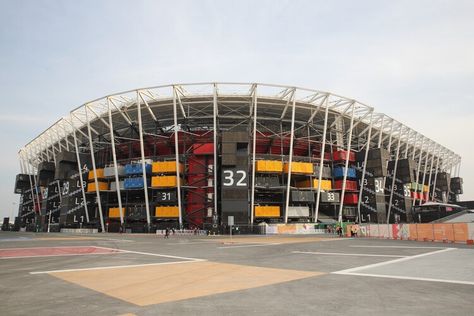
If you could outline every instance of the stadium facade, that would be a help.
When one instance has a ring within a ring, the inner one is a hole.
[[[15,190],[20,196],[17,224],[30,230],[49,227],[96,227],[104,231],[117,231],[120,227],[136,232],[150,231],[168,226],[217,228],[233,216],[237,225],[268,223],[347,221],[385,223],[421,221],[422,214],[416,214],[413,207],[429,201],[455,203],[462,192],[462,180],[459,176],[461,157],[450,150],[394,119],[358,101],[326,92],[286,86],[250,83],[201,83],[169,85],[139,89],[111,95],[85,103],[56,122],[19,151],[21,173],[16,176]]]

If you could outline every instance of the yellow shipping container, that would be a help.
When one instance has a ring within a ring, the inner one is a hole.
[[[281,161],[273,160],[260,160],[256,161],[256,172],[282,172],[283,170],[283,164]]]
[[[175,218],[179,217],[179,210],[178,206],[157,206],[155,209],[155,215],[156,217],[167,218]]]
[[[116,208],[109,208],[109,218],[120,218],[120,210],[117,206]],[[126,208],[124,208],[122,207],[123,216],[125,216],[125,214]]]
[[[255,206],[255,217],[280,217],[280,206]]]
[[[423,192],[428,192],[429,190],[429,186],[427,185],[423,185]]]
[[[177,187],[178,183],[177,182],[177,176],[153,176],[151,185],[153,188],[168,187]],[[181,180],[181,185],[183,185],[185,181]]]
[[[108,190],[108,183],[106,182],[98,182],[98,189],[99,191],[103,191]],[[95,182],[90,182],[92,183],[88,183],[87,188],[87,192],[95,192],[96,190]]]
[[[96,169],[97,178],[99,179],[103,179],[104,177],[104,169],[102,168],[100,169]],[[89,171],[88,175],[88,179],[90,180],[94,180],[95,176],[94,178],[94,170],[90,170],[92,171]]]
[[[313,165],[312,163],[302,162],[292,162],[292,175],[293,173],[306,174],[313,174],[314,170],[313,169]],[[285,173],[288,173],[289,171],[289,163],[285,163],[284,165],[284,169]]]
[[[174,161],[159,161],[157,162],[153,162],[152,165],[152,173],[175,173],[177,172],[176,167],[176,162]],[[184,173],[184,165],[181,163],[179,163],[179,169],[180,173]]]
[[[311,180],[307,179],[309,180],[300,181],[296,183],[296,187],[301,188],[311,188],[317,189],[318,187],[318,179],[313,179],[312,187],[311,184]],[[332,181],[330,180],[321,180],[321,190],[331,190],[332,188]]]

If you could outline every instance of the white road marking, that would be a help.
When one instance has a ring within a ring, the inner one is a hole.
[[[184,245],[201,244],[214,244],[220,242],[218,241],[202,241],[198,242],[186,242],[170,243],[165,244],[167,245]]]
[[[87,246],[81,245],[83,246],[52,246],[34,247],[27,247],[17,248],[19,247],[11,248],[0,248],[0,252],[2,250],[13,250],[36,249],[63,249],[65,248],[69,249],[84,248],[101,248],[103,247],[93,246]],[[106,248],[109,249],[113,249],[111,248]]]
[[[220,249],[239,248],[258,247],[269,246],[279,245],[282,243],[266,243],[262,244],[251,244],[241,245],[231,246],[227,246],[217,247]]]
[[[407,257],[391,260],[373,264],[358,267],[337,271],[331,273],[334,274],[351,274],[354,272],[371,268],[373,268],[391,264],[401,262],[412,260],[418,258],[436,254],[454,250],[457,248],[446,248],[439,250],[435,251]]]
[[[294,251],[291,253],[306,254],[325,255],[347,256],[352,256],[371,257],[385,257],[404,258],[408,256],[394,255],[388,255],[370,254],[350,253],[342,253],[322,252],[310,252],[298,251]]]
[[[55,257],[72,256],[76,256],[95,255],[105,255],[120,254],[120,251],[114,251],[116,252],[106,253],[94,253],[74,254],[66,254],[46,255],[41,255],[25,256],[5,257],[0,257],[0,260],[13,259],[32,258],[36,258]]]
[[[390,275],[376,274],[354,273],[335,273],[338,274],[349,275],[358,276],[371,277],[388,278],[397,279],[410,280],[425,281],[434,282],[453,283],[457,284],[474,285],[474,282],[467,281],[463,281],[444,279],[423,278],[419,277],[396,276]]]
[[[106,238],[100,238],[100,240],[112,241],[117,242],[135,242],[134,240],[122,239]]]
[[[445,247],[427,246],[380,246],[370,245],[366,246],[362,245],[351,245],[348,247],[359,248],[388,248],[407,249],[445,249],[449,247]]]
[[[125,268],[132,268],[137,267],[152,266],[163,265],[178,264],[193,263],[202,261],[206,261],[208,260],[198,259],[199,260],[189,261],[177,261],[171,262],[155,263],[145,264],[127,265],[113,266],[97,267],[89,268],[67,269],[59,270],[41,271],[31,272],[29,273],[33,275],[40,274],[58,273],[67,272],[86,271],[99,270],[114,269]]]
[[[194,258],[177,256],[160,254],[143,252],[133,251],[121,249],[117,249],[118,250],[122,252],[129,253],[139,254],[144,255],[160,257],[169,258],[186,260],[195,261],[203,261],[203,259]],[[116,250],[116,249],[104,247],[95,246],[93,247],[100,248],[110,250]]]
[[[346,237],[342,238],[334,237],[330,237],[332,238],[327,238],[319,241],[321,242],[338,241],[350,240],[354,240],[354,238],[350,237],[351,238]],[[321,237],[324,238],[326,237]]]

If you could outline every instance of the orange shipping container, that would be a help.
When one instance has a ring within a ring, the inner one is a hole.
[[[178,183],[177,182],[177,176],[153,176],[151,185],[153,188],[168,187],[177,187]],[[181,180],[181,185],[183,185],[183,180]]]
[[[97,178],[99,179],[103,179],[104,177],[104,169],[100,168],[102,169],[96,169]],[[94,180],[95,176],[94,175],[94,170],[90,170],[92,171],[89,171],[88,175],[88,179],[90,180]]]
[[[283,164],[281,161],[275,160],[257,160],[256,163],[255,168],[256,172],[282,172],[283,170]]]
[[[291,169],[291,173],[305,174],[313,174],[314,171],[312,163],[302,162],[292,162]],[[284,165],[284,169],[285,173],[288,173],[289,171],[289,163],[285,163]]]
[[[98,190],[100,191],[104,191],[108,190],[108,183],[104,182],[98,182]],[[96,187],[95,182],[90,182],[92,183],[88,183],[87,188],[87,192],[94,192],[96,191]]]
[[[155,215],[156,217],[165,218],[175,218],[179,217],[179,210],[178,206],[157,206],[155,209]]]
[[[176,166],[176,162],[174,161],[159,161],[157,162],[153,162],[152,165],[152,173],[176,173],[177,171]],[[184,169],[184,165],[181,163],[179,163],[179,169],[180,173],[183,173]]]
[[[311,182],[308,178],[308,180],[300,181],[296,183],[296,187],[301,188],[309,188],[313,187],[313,188],[317,189],[319,185],[318,186],[319,182],[318,179],[313,179],[313,186],[311,186]],[[332,188],[332,181],[330,180],[321,180],[321,190],[331,190]]]
[[[280,206],[255,206],[255,217],[279,217],[280,215]]]
[[[116,208],[109,208],[109,218],[120,218],[120,210],[117,206]],[[123,216],[125,216],[125,212],[126,208],[122,208]]]

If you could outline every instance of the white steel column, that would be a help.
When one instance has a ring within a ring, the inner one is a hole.
[[[33,211],[34,213],[34,210],[35,200],[33,187],[34,187],[32,179],[32,175],[34,179],[34,176],[31,164],[30,163],[28,160],[29,152],[26,152],[27,156],[24,157],[25,161],[25,165],[29,178],[31,194],[31,199]],[[19,215],[20,217],[20,214]]]
[[[389,202],[387,214],[387,224],[389,224],[393,199],[393,196],[395,183],[397,171],[399,156],[402,133],[404,125],[400,125],[400,127],[398,141],[396,152],[394,167],[392,175],[392,181]]]
[[[420,154],[418,162],[416,178],[416,182],[417,188],[419,185],[419,177],[421,165],[421,163],[423,156],[422,157],[423,151],[422,152],[425,141],[425,138],[423,138],[420,149]],[[421,192],[422,196],[424,194],[424,190],[423,192],[424,187],[424,183],[422,183]],[[416,200],[418,199],[414,198],[413,201],[412,205],[415,206]],[[416,150],[414,150],[413,155],[413,161],[414,159]],[[421,198],[420,199],[421,201]]]
[[[433,170],[434,158],[435,152],[437,148],[437,147],[435,144],[431,157],[430,167],[429,171],[428,184],[428,198],[430,197],[431,189],[431,181]]]
[[[344,203],[344,198],[346,187],[347,175],[349,163],[349,159],[351,151],[352,134],[353,128],[355,103],[353,103],[351,113],[350,128],[347,143],[347,148],[345,164],[344,171],[343,183],[340,200],[338,219],[338,222],[342,224],[342,214]]]
[[[292,169],[293,148],[294,138],[294,130],[296,102],[296,88],[294,88],[293,91],[292,96],[293,100],[292,105],[292,117],[291,122],[290,141],[288,173],[287,182],[286,195],[285,206],[285,210],[284,223],[286,224],[288,220],[288,213],[290,194],[291,175]]]
[[[435,174],[433,183],[432,200],[434,200],[436,191],[437,175],[438,174],[439,162],[441,154],[441,150],[440,149],[438,153],[437,160],[435,170]]]
[[[143,130],[142,122],[141,109],[140,95],[140,91],[137,90],[137,106],[139,129],[139,137],[140,145],[141,159],[142,173],[144,189],[145,203],[146,212],[147,220],[147,225],[148,227],[147,232],[149,232],[151,223],[150,218],[150,213],[148,195],[148,187],[146,171],[146,167],[144,151]],[[178,170],[178,184],[179,182],[179,168]],[[119,183],[116,184],[119,185]]]
[[[384,123],[385,115],[383,115],[381,120],[379,136],[378,141],[378,148],[381,148],[382,144],[383,132]]]
[[[99,190],[97,174],[95,158],[93,142],[92,139],[90,123],[88,115],[88,105],[84,105],[85,109],[87,125],[89,142],[90,148],[90,152],[93,169],[94,181],[98,207],[99,211],[100,222],[102,230],[102,233],[106,233],[105,228],[102,208],[100,195]]]
[[[411,128],[408,132],[406,141],[406,145],[404,155],[405,160],[407,157],[408,159],[408,153],[409,143],[409,139],[412,132]],[[416,142],[416,136],[415,134],[415,137],[414,146]]]
[[[429,152],[428,153],[429,144],[432,141],[428,141],[428,147],[425,154],[424,169],[423,174],[422,181],[423,187],[425,184],[426,174],[428,162]],[[429,185],[428,183],[427,200],[428,201],[429,199]],[[422,201],[420,199],[419,204],[420,206]]]
[[[373,112],[371,112],[369,129],[368,132],[367,142],[365,147],[365,151],[363,167],[359,194],[357,207],[358,209],[358,214],[359,224],[361,224],[361,214],[360,210],[362,197],[363,193],[365,178],[366,172],[366,168],[368,157],[368,150],[369,152],[371,138],[373,121]]]
[[[213,225],[218,223],[217,218],[218,214],[217,205],[218,207],[217,186],[217,145],[218,147],[217,138],[217,118],[218,114],[217,103],[217,89],[216,84],[214,84],[213,97],[213,140],[214,144],[213,149],[213,178],[214,200],[213,221]]]
[[[322,143],[320,161],[318,179],[318,184],[316,202],[316,206],[314,222],[317,223],[319,215],[319,205],[320,201],[321,185],[323,169],[325,150],[326,143],[327,127],[328,115],[329,109],[328,102],[329,96],[326,96],[325,107],[326,105],[325,112],[323,130]]]
[[[181,182],[179,166],[179,145],[178,143],[179,139],[177,115],[177,101],[176,103],[177,93],[176,88],[177,87],[173,86],[173,106],[174,128],[175,151],[175,159],[177,174],[177,197],[178,201],[179,221],[179,225],[181,229],[183,225],[182,216],[181,190]],[[214,143],[214,151],[216,145]],[[216,187],[216,183],[214,183],[214,187]],[[217,163],[214,161],[214,165]],[[216,173],[215,169],[213,173]],[[216,197],[213,198],[216,199]]]
[[[38,185],[39,179],[39,170],[37,166],[36,168],[36,176],[33,177],[35,190],[33,191],[36,191],[36,201],[38,205],[39,214],[41,211],[41,206],[39,198],[39,183]],[[35,224],[36,222],[36,217],[35,218]],[[35,217],[36,216],[36,212],[33,213],[35,213]],[[29,154],[31,155],[31,153]],[[29,157],[31,158],[33,157]],[[33,204],[34,206],[34,203]],[[34,211],[34,208],[33,209]]]
[[[256,172],[255,167],[256,163],[255,158],[256,160],[256,145],[257,141],[256,138],[257,116],[257,86],[255,86],[253,90],[253,104],[254,102],[253,109],[254,110],[253,117],[253,141],[252,164],[252,176],[251,193],[251,197],[250,214],[251,212],[250,220],[250,224],[253,224],[254,218],[254,212],[255,190],[255,177]]]
[[[124,217],[121,198],[120,184],[119,179],[117,163],[115,144],[115,138],[114,133],[112,116],[110,104],[110,100],[107,96],[108,119],[109,120],[110,136],[112,152],[113,161],[114,165],[114,170],[116,185],[117,194],[119,209],[121,226],[122,225],[124,224]]]
[[[75,149],[79,176],[83,201],[85,212],[86,219],[89,224],[89,214],[88,209],[86,196],[84,186],[84,182],[82,174],[82,166],[81,164],[79,150],[77,142],[76,129],[74,126],[74,130],[73,134]]]

